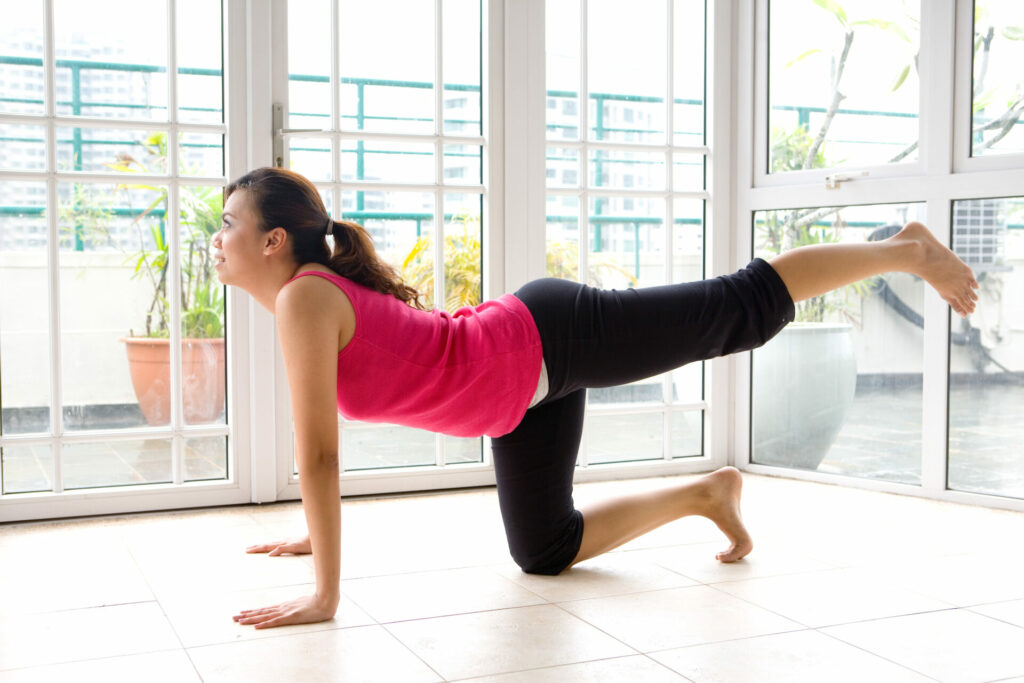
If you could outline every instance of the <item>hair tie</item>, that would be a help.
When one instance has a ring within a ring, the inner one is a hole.
[[[334,220],[328,215],[324,229],[325,231],[325,237],[333,233],[333,228]]]

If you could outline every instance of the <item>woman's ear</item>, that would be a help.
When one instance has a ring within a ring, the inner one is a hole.
[[[268,256],[278,252],[286,244],[288,237],[287,231],[281,227],[276,227],[264,234],[264,248],[263,253]]]

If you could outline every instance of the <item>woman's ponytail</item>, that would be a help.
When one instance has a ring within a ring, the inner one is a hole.
[[[334,249],[326,265],[340,275],[381,293],[389,294],[418,309],[423,309],[419,292],[405,283],[392,266],[379,258],[374,248],[371,237],[364,227],[356,223],[348,221],[332,221],[332,226],[328,232],[334,236]]]
[[[315,262],[330,268],[340,275],[378,292],[391,295],[418,309],[424,309],[417,290],[405,284],[394,268],[378,257],[369,234],[364,227],[350,221],[334,221],[330,219],[317,189],[309,180],[294,171],[272,167],[265,167],[254,170],[229,184],[225,190],[225,199],[240,188],[247,191],[253,209],[260,218],[260,229],[267,232],[276,227],[283,227],[292,238],[293,254],[299,264]],[[328,248],[326,235],[332,235],[334,242],[333,254]]]

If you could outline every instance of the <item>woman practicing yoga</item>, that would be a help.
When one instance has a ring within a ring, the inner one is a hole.
[[[902,271],[921,276],[962,316],[974,311],[977,285],[970,269],[918,222],[909,223],[896,235],[880,242],[807,246],[784,253],[767,262],[758,258],[736,273],[699,282],[626,290],[601,290],[561,279],[539,279],[497,299],[452,313],[419,310],[418,295],[376,256],[368,232],[356,224],[330,219],[315,187],[298,173],[262,167],[228,185],[222,227],[213,240],[220,282],[242,288],[275,316],[291,394],[297,460],[308,538],[250,547],[247,552],[313,553],[316,594],[269,607],[242,611],[234,620],[260,628],[330,620],[340,601],[340,509],[337,417],[400,424],[462,437],[490,435],[501,512],[511,554],[524,571],[551,575],[688,514],[712,520],[731,542],[716,558],[727,563],[742,559],[754,547],[740,515],[741,474],[728,466],[689,483],[608,500],[580,511],[573,506],[572,480],[583,422],[586,388],[630,383],[696,361],[761,347],[794,318],[794,303],[883,272]],[[325,236],[333,235],[333,254]]]

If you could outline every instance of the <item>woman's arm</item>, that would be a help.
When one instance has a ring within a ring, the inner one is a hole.
[[[316,595],[261,610],[245,611],[234,617],[240,623],[255,624],[257,628],[328,620],[333,617],[340,599],[340,508],[336,394],[337,386],[337,359],[340,321],[325,313],[325,293],[320,288],[334,286],[320,278],[300,278],[282,289],[275,303],[278,333],[283,353],[290,390],[295,436],[295,450],[300,479],[300,487],[315,567]]]

